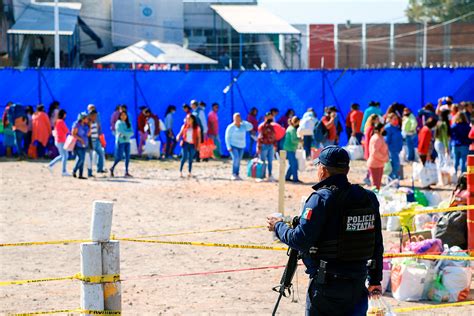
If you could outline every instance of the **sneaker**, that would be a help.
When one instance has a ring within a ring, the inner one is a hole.
[[[236,180],[238,181],[242,181],[243,179],[238,175],[236,175]]]
[[[80,176],[77,178],[83,180],[88,178],[81,176]]]
[[[276,182],[276,180],[273,176],[269,176],[268,178],[268,182]]]
[[[263,182],[263,179],[259,178],[257,178],[254,180],[258,183]]]
[[[53,174],[53,167],[49,165],[48,164],[47,168],[50,173]]]
[[[235,181],[238,180],[238,176],[234,175],[231,176],[231,181]]]
[[[114,170],[112,169],[108,170],[110,171],[110,176],[113,177],[114,177]]]
[[[72,175],[71,174],[67,172],[62,172],[62,176],[64,177],[68,177]]]
[[[133,178],[133,176],[131,174],[127,172],[124,177],[127,178]]]
[[[75,179],[77,177],[76,172],[72,172],[74,173],[72,174]]]

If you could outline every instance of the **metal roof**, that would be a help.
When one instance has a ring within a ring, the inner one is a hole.
[[[54,35],[54,3],[43,3],[33,2],[28,4],[16,22],[7,32],[10,34],[22,34],[45,35]],[[77,24],[77,20],[80,13],[81,3],[59,3],[59,34],[71,36],[74,32]]]
[[[233,29],[242,34],[300,34],[300,31],[293,27],[288,22],[257,5],[211,5],[211,8],[228,23],[230,24]]]
[[[217,64],[217,61],[195,52],[175,44],[166,43],[162,43],[158,41],[140,41],[131,46],[117,51],[101,58],[94,60],[94,63],[99,63],[103,64],[110,63],[133,64],[133,63],[140,64]]]

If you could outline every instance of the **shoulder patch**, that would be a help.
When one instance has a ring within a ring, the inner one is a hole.
[[[305,208],[303,211],[302,215],[300,216],[306,220],[310,220],[311,218],[312,212],[312,208]]]

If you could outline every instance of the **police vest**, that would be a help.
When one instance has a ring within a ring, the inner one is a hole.
[[[315,259],[335,259],[343,261],[361,261],[370,259],[373,256],[375,244],[375,216],[377,211],[374,206],[366,190],[357,185],[352,185],[346,190],[332,190],[336,195],[336,207],[338,216],[342,217],[337,239],[318,242],[316,246],[317,249],[315,255]],[[347,201],[347,197],[350,191],[356,188],[365,194],[360,199],[356,200]]]

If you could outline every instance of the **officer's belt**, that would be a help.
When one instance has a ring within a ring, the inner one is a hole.
[[[326,272],[326,281],[330,280],[331,281],[348,281],[365,280],[367,279],[367,275],[363,276],[351,276],[335,273],[330,272]],[[319,270],[317,270],[314,275],[315,276],[310,277],[310,281],[316,280]]]

